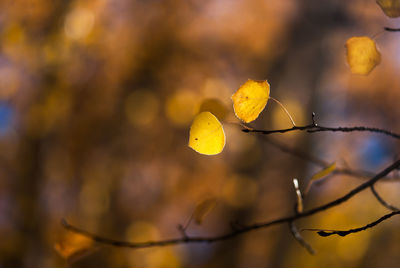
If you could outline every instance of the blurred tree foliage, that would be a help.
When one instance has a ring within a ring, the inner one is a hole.
[[[187,147],[188,128],[204,99],[215,99],[230,107],[230,96],[246,79],[269,79],[272,95],[284,102],[298,124],[305,123],[311,111],[316,111],[320,121],[333,125],[365,125],[398,130],[400,87],[398,81],[400,36],[394,32],[381,35],[377,42],[382,54],[382,62],[367,77],[350,74],[345,62],[344,42],[353,35],[373,35],[396,22],[386,17],[374,1],[294,0],[148,1],[114,0],[72,1],[50,0],[1,0],[0,8],[0,267],[65,267],[65,262],[53,247],[64,234],[59,222],[63,216],[86,229],[125,240],[140,241],[179,236],[176,225],[186,221],[198,203],[212,195],[220,200],[201,225],[189,225],[188,233],[205,236],[229,230],[229,222],[239,219],[244,223],[273,218],[292,212],[294,199],[292,177],[305,183],[319,168],[280,151],[254,136],[243,133],[235,126],[225,128],[229,141],[223,153],[212,158],[199,155]],[[101,247],[70,265],[77,267],[393,267],[400,266],[398,220],[393,220],[371,231],[345,238],[322,239],[312,234],[305,236],[319,251],[315,257],[310,256],[294,242],[285,226],[255,232],[224,243],[135,250]],[[398,142],[373,134],[326,134],[289,133],[276,137],[281,141],[309,152],[329,162],[375,171],[389,163],[398,150]],[[361,225],[385,211],[367,192],[340,207],[301,222],[305,225],[339,229]],[[330,200],[360,182],[347,176],[338,176],[311,187],[307,206]],[[255,126],[268,129],[291,127],[279,106],[269,103],[270,112],[261,115]],[[398,201],[400,187],[398,183],[383,183],[377,187],[389,200]]]

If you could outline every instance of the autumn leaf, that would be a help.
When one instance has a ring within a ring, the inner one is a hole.
[[[79,257],[87,253],[92,249],[93,245],[93,240],[81,234],[76,233],[68,230],[54,246],[56,250],[64,259],[68,260]]]
[[[310,181],[315,181],[327,176],[328,175],[332,173],[336,168],[336,162],[334,162],[328,166],[320,171],[316,173],[311,177]]]
[[[360,37],[353,37],[347,40],[346,44],[347,54],[347,61],[350,67],[352,73],[357,74],[367,75],[373,70],[375,66],[379,64],[381,60],[381,56],[379,51],[378,51],[376,46],[375,41],[365,36]]]
[[[387,16],[391,18],[395,18],[400,16],[400,1],[398,0],[376,0],[377,3],[381,8],[385,14]]]
[[[216,198],[208,198],[199,203],[196,207],[193,213],[193,217],[194,221],[198,224],[201,224],[203,221],[206,215],[216,206],[217,200]]]
[[[270,90],[270,86],[266,80],[261,81],[251,80],[249,79],[246,83],[241,86],[231,97],[233,102],[234,110],[237,117],[246,123],[254,121],[264,109],[266,105],[269,98]]]
[[[309,182],[305,191],[306,194],[313,183],[316,181],[321,179],[327,176],[333,172],[335,171],[336,167],[336,162],[333,162],[333,163],[329,165],[323,169],[316,173],[311,177]]]
[[[210,155],[215,155],[220,153],[223,149],[225,145],[225,134],[223,128],[221,124],[218,120],[212,113],[208,112],[200,112],[195,118],[192,124],[190,129],[189,142],[188,146],[197,152],[201,154]]]

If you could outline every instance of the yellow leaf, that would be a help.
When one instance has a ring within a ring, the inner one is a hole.
[[[312,184],[316,181],[324,177],[329,175],[330,174],[335,171],[336,167],[336,162],[333,162],[333,163],[313,175],[308,183],[308,184],[304,192],[306,194],[307,194]]]
[[[221,124],[218,120],[212,113],[208,112],[200,112],[195,118],[190,128],[189,145],[192,149],[201,154],[210,155],[215,155],[220,153],[223,149],[225,145],[225,134],[223,128]]]
[[[400,16],[400,1],[398,0],[376,0],[377,4],[380,6],[383,11],[388,17],[395,18]]]
[[[332,173],[336,168],[336,163],[334,162],[322,170],[316,173],[311,177],[310,181],[315,181],[320,179]]]
[[[79,234],[74,232],[68,231],[54,246],[57,252],[64,258],[68,260],[68,259],[76,257],[82,255],[86,253],[92,248],[93,244],[93,240],[81,234]]]
[[[270,90],[270,86],[266,80],[262,81],[250,80],[250,79],[238,89],[235,94],[232,95],[232,99],[235,113],[237,117],[246,123],[248,123],[255,120],[259,115],[265,107],[269,98]]]
[[[370,73],[374,68],[374,67],[380,63],[381,57],[380,53],[377,49],[376,45],[374,41],[368,37],[363,36],[361,37],[353,37],[347,40],[346,44],[347,54],[347,61],[350,66],[351,72],[355,74],[359,74],[366,75]]]
[[[196,207],[194,212],[193,213],[193,218],[197,224],[201,224],[205,216],[216,206],[217,200],[216,198],[209,198],[199,203]]]

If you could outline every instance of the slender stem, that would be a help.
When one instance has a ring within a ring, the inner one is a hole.
[[[185,232],[191,223],[193,219],[194,212],[192,212],[189,218],[186,223],[182,228],[183,231]]]
[[[284,111],[289,118],[294,128],[296,125],[292,117],[288,111],[281,102],[274,98],[270,96],[269,99],[270,99],[276,102],[276,103],[280,105],[280,106]]]
[[[297,241],[298,241],[300,245],[306,249],[311,255],[315,255],[315,251],[314,250],[309,243],[306,242],[299,232],[297,228],[293,222],[291,222],[293,221],[289,222],[289,228],[291,232],[291,233],[296,240]]]
[[[375,40],[379,37],[384,33],[385,33],[385,29],[383,30],[382,30],[379,32],[375,34],[370,38],[374,40]]]

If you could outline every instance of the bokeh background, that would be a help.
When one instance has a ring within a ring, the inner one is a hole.
[[[0,267],[66,267],[66,262],[53,248],[65,231],[59,223],[65,217],[72,224],[105,236],[123,240],[141,241],[180,237],[176,225],[185,223],[199,202],[211,196],[218,198],[217,206],[205,219],[202,225],[191,224],[187,231],[189,235],[210,236],[230,231],[230,223],[236,221],[246,224],[274,219],[292,213],[295,200],[292,178],[299,178],[302,189],[319,167],[302,159],[281,151],[260,137],[241,132],[233,113],[230,97],[247,79],[269,79],[272,96],[283,102],[298,124],[310,123],[312,110],[316,112],[318,123],[329,126],[348,126],[359,125],[379,127],[399,132],[400,66],[400,33],[381,33],[384,26],[400,27],[400,20],[387,18],[374,0],[337,1],[333,0],[216,0],[161,1],[105,0],[75,1],[47,0],[1,0],[0,8]],[[312,257],[293,239],[286,225],[255,231],[225,242],[207,245],[190,245],[134,250],[99,246],[69,265],[73,267],[395,267],[400,265],[400,244],[399,219],[394,218],[368,231],[346,237],[322,238],[313,233],[302,233],[318,253]],[[293,133],[274,135],[274,139],[339,166],[378,172],[398,155],[398,141],[385,136],[367,133]],[[216,156],[201,156],[187,146],[190,123],[206,99],[216,99],[227,107],[224,125],[227,141],[224,151]],[[366,190],[344,204],[298,223],[299,228],[345,229],[361,226],[378,218],[388,212]],[[375,35],[383,60],[368,76],[352,75],[346,63],[344,44],[350,36]],[[306,208],[333,200],[364,180],[348,176],[331,176],[312,187],[306,201]],[[266,109],[252,126],[267,129],[291,127],[290,122],[275,103],[269,102]],[[376,188],[389,202],[399,205],[400,184],[396,182],[381,182]]]

